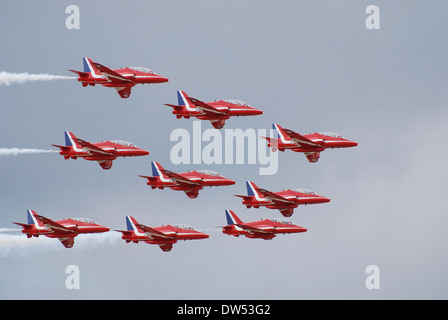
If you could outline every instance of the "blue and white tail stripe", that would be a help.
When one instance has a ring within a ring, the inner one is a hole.
[[[41,225],[38,221],[35,216],[35,212],[31,210],[27,210],[27,216],[28,224],[33,225],[34,225],[35,228],[39,230],[45,230],[46,228],[45,226]]]
[[[75,137],[74,136],[71,132],[67,131],[65,131],[65,140],[66,146],[72,147],[75,152],[84,152],[84,149],[77,144],[74,140]]]
[[[70,136],[69,132],[67,131],[65,131],[65,145],[68,146],[72,146],[74,145]]]
[[[90,73],[91,71],[89,67],[89,65],[87,59],[88,58],[83,58],[83,62],[84,70],[85,73]]]
[[[273,129],[277,132],[278,138],[283,142],[281,143],[288,144],[294,144],[294,143],[290,137],[284,133],[281,127],[277,124],[273,124]]]
[[[126,221],[127,229],[128,231],[132,231],[138,236],[145,236],[145,233],[140,231],[140,229],[135,225],[136,221],[135,219],[134,219],[130,216],[126,216]]]
[[[34,218],[32,214],[32,211],[31,210],[27,210],[27,216],[28,224],[35,224]]]
[[[235,213],[230,210],[225,209],[226,217],[228,226],[229,225],[241,224],[242,222],[236,215]]]
[[[127,230],[130,231],[134,231],[134,225],[130,218],[130,216],[126,216],[126,222]]]
[[[250,181],[246,181],[246,184],[248,196],[254,196],[257,201],[265,201],[265,197],[258,191],[258,188],[254,183]]]
[[[100,72],[96,71],[94,67],[92,66],[91,62],[87,57],[83,58],[84,70],[85,73],[90,73],[93,78],[103,78],[103,76]]]
[[[161,170],[163,170],[163,167],[162,169],[161,165],[154,161],[152,161],[151,166],[152,164],[152,168],[153,176],[155,176],[159,177],[162,182],[170,182],[171,180],[171,179],[165,176]]]
[[[236,223],[236,222],[230,213],[229,210],[225,210],[227,222],[228,225],[232,225]]]
[[[151,163],[153,176],[160,176],[159,170],[158,169],[156,165],[156,162],[152,161],[154,162]]]
[[[197,111],[196,107],[188,101],[186,93],[180,90],[177,91],[178,102],[179,106],[185,106],[188,111]]]
[[[276,134],[275,138],[280,138],[280,136],[278,128],[276,124],[272,124],[273,129]]]

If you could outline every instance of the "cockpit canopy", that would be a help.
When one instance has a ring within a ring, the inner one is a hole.
[[[155,73],[151,70],[147,68],[143,67],[127,67],[130,69],[141,72],[152,74],[153,74]]]
[[[285,224],[289,224],[292,225],[292,222],[281,218],[270,218],[272,219],[267,219],[274,222],[276,222]]]
[[[247,106],[250,107],[248,103],[239,100],[233,99],[224,99],[226,100],[222,100],[222,101],[230,103],[239,105],[243,106]]]
[[[343,136],[337,133],[333,132],[319,132],[319,134],[320,134],[336,138],[344,138]]]
[[[125,146],[131,147],[135,147],[136,146],[132,143],[127,141],[121,140],[110,140],[111,143],[113,143]]]
[[[184,224],[173,224],[172,226],[176,228],[178,228],[186,230],[196,230],[192,227]]]
[[[315,192],[311,190],[307,189],[299,188],[301,189],[283,189],[283,191],[285,191],[289,190],[301,193],[315,195]]]
[[[73,220],[85,223],[92,224],[96,224],[96,222],[91,219],[87,218],[79,217],[75,218],[70,218]]]
[[[199,173],[200,173],[213,176],[221,177],[223,176],[218,173],[214,171],[208,170],[195,170]]]

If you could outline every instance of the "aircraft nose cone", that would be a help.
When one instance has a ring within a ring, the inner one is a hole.
[[[332,201],[330,199],[322,196],[321,195],[320,199],[322,203],[326,203]]]
[[[358,146],[358,143],[354,141],[348,140],[347,140],[343,142],[343,146],[346,147],[354,147]]]
[[[225,185],[232,185],[236,184],[236,181],[226,178],[224,180]]]
[[[259,115],[263,114],[263,111],[252,107],[251,107],[247,109],[247,114],[250,115]]]
[[[110,228],[108,228],[104,226],[100,226],[97,228],[98,232],[106,232],[110,231]]]

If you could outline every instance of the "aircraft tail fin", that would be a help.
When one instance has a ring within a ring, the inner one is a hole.
[[[126,223],[127,231],[139,231],[137,226],[138,224],[138,222],[131,216],[126,216]]]
[[[178,102],[179,106],[185,106],[187,109],[191,111],[196,110],[196,106],[188,99],[189,97],[184,91],[180,90],[177,91]]]
[[[77,140],[77,138],[73,133],[69,131],[65,131],[65,143],[67,147],[71,147],[78,148],[82,149],[83,147],[81,146]]]
[[[244,222],[231,210],[226,209],[225,211],[226,215],[227,223],[228,225],[241,224]]]
[[[284,130],[281,126],[277,124],[273,124],[273,128],[274,130],[277,134],[277,138],[281,140],[284,143],[291,143],[292,141],[292,139],[290,137]]]
[[[28,225],[33,225],[36,227],[41,227],[45,225],[39,221],[39,217],[35,211],[31,210],[27,210],[27,217]]]
[[[83,58],[84,73],[91,74],[94,78],[102,77],[102,74],[100,70],[96,67],[96,63],[94,62],[90,59],[86,57]]]
[[[83,60],[84,73],[91,73],[93,69],[92,63],[94,62],[90,59],[86,57],[84,57]]]
[[[264,199],[265,197],[265,196],[261,194],[258,187],[251,181],[246,181],[247,192],[248,196],[254,196],[258,199],[256,200]]]
[[[164,170],[164,169],[158,162],[152,161],[151,166],[152,164],[152,168],[153,176],[156,176],[162,179],[169,179],[169,177],[165,175]]]

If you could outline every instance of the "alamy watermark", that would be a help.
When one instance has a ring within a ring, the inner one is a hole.
[[[365,25],[368,30],[376,30],[380,29],[380,11],[378,6],[374,5],[368,5],[370,6],[366,7],[365,13],[370,15],[366,18]]]
[[[70,30],[71,29],[80,29],[80,11],[78,6],[76,5],[70,5],[66,7],[66,9],[65,13],[70,15],[66,18],[65,24],[66,28]]]
[[[70,265],[66,267],[65,273],[70,275],[66,278],[65,284],[66,288],[70,290],[76,289],[80,289],[80,270],[78,266],[74,265]]]
[[[370,290],[375,289],[380,289],[380,270],[378,266],[376,265],[370,265],[366,267],[365,273],[370,275],[365,279],[365,284],[366,288]]]
[[[218,130],[211,128],[202,131],[201,121],[192,121],[192,133],[183,128],[174,129],[171,133],[170,141],[178,142],[171,148],[170,155],[170,159],[172,163],[176,165],[181,164],[242,164],[259,165],[259,175],[274,175],[278,169],[278,152],[273,152],[267,147],[266,140],[259,137],[266,136],[268,130],[264,129],[257,129],[249,128],[244,130],[239,128],[233,129]],[[268,135],[272,138],[275,134],[271,128]]]

